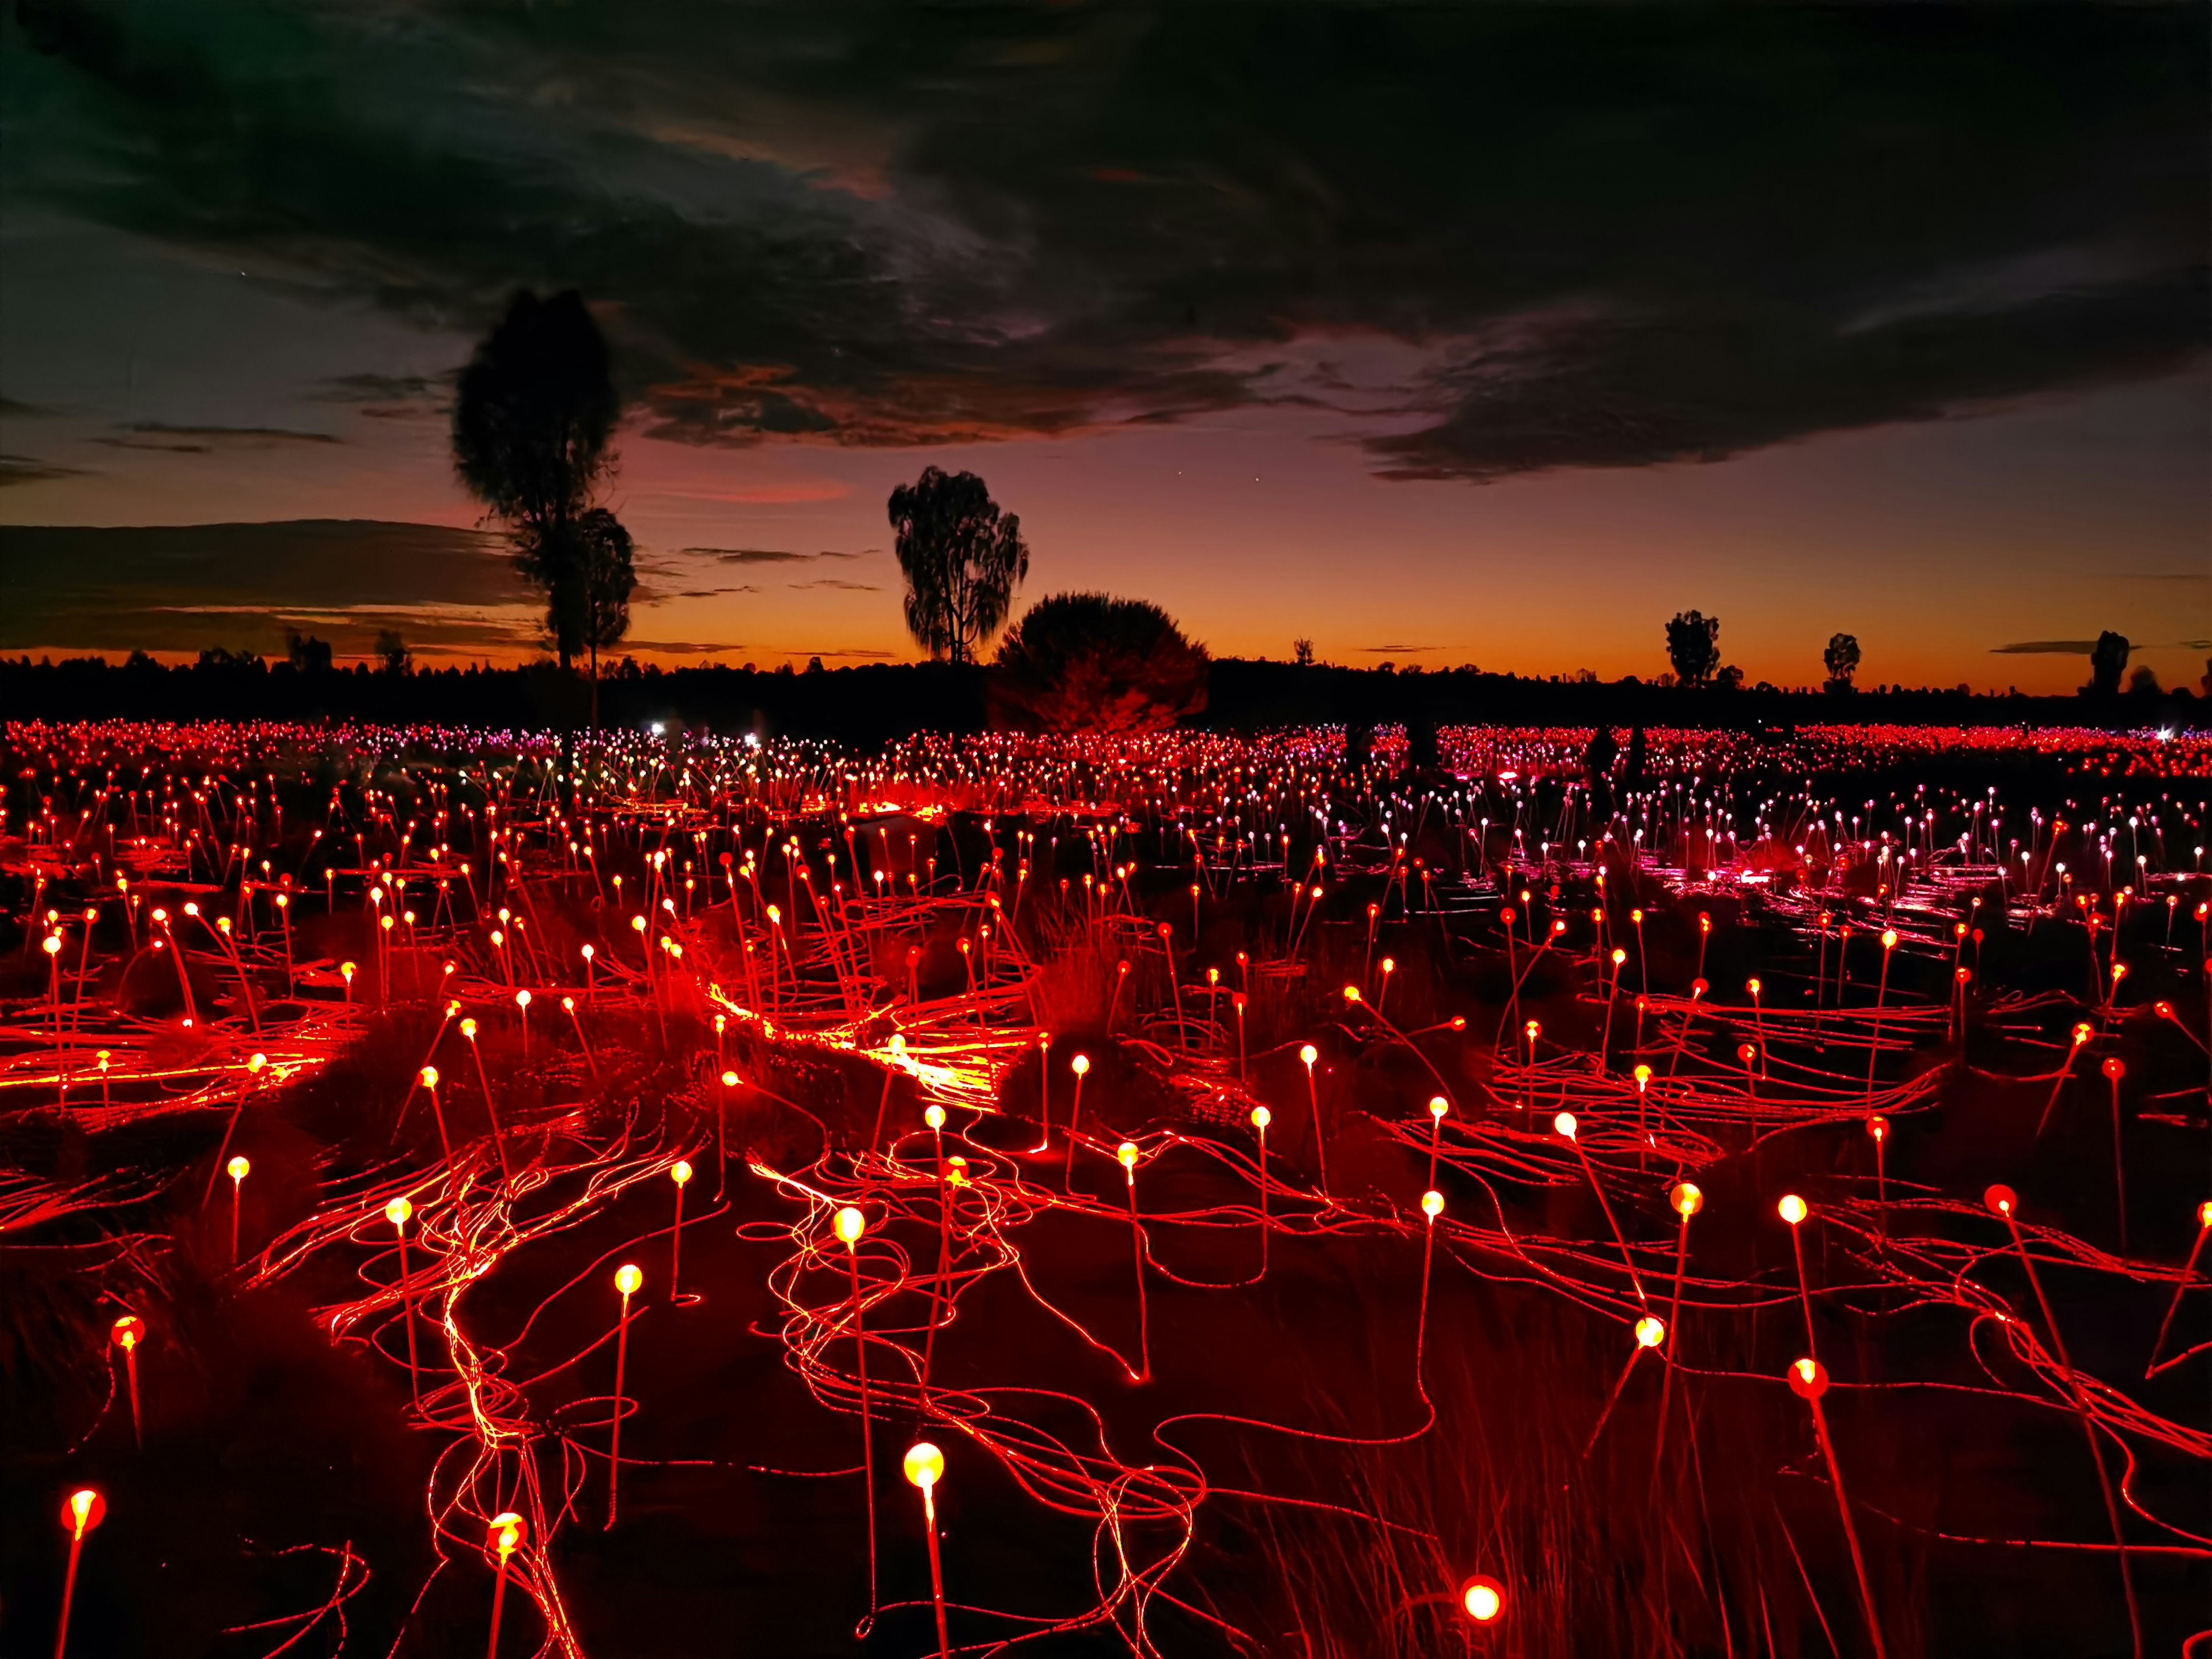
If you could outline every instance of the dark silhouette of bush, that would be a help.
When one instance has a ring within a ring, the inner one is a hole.
[[[1048,597],[1028,611],[1002,641],[991,678],[990,698],[994,723],[1029,730],[1121,733],[1159,730],[1205,708],[1210,659],[1202,647],[1188,642],[1165,611],[1150,603],[1096,593],[1073,593]]]

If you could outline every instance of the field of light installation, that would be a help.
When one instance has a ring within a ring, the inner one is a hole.
[[[1638,775],[1591,777],[1577,731],[1448,730],[1438,769],[1411,769],[1390,735],[1354,762],[1340,732],[1140,740],[919,739],[875,754],[677,735],[581,740],[448,730],[104,725],[8,730],[0,1235],[6,1651],[148,1655],[1254,1654],[1372,1656],[2137,1654],[2199,1648],[2211,1554],[2205,823],[2212,744],[2084,733],[1828,728],[1781,734],[1657,732]]]

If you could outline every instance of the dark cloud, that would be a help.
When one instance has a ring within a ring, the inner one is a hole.
[[[761,591],[757,586],[750,585],[738,585],[703,589],[686,590],[674,593],[671,597],[681,599],[697,599],[744,593],[756,593]]]
[[[347,650],[366,651],[377,629],[393,627],[426,649],[483,647],[507,650],[536,640],[534,606],[499,538],[478,532],[419,524],[353,520],[296,520],[175,526],[0,526],[0,648],[191,649],[216,645],[268,650],[279,648],[288,626],[316,632]]]
[[[1398,644],[1373,646],[1357,648],[1364,653],[1372,654],[1412,654],[1438,650],[1443,647],[1433,646]]]
[[[59,412],[48,407],[4,396],[0,396],[0,418],[26,419],[48,417]]]
[[[95,437],[90,441],[110,447],[158,451],[178,453],[210,453],[219,448],[264,448],[292,444],[332,445],[343,441],[333,434],[306,430],[256,426],[186,425],[155,422],[130,422],[118,428],[122,435]]]
[[[0,488],[33,483],[86,475],[86,470],[17,454],[0,453]]]
[[[579,285],[601,309],[650,428],[699,442],[951,443],[1088,432],[1258,405],[1324,412],[1391,477],[1484,479],[1544,468],[1711,459],[1828,430],[1934,417],[2177,367],[2207,346],[2206,8],[1290,7],[701,8],[625,0],[549,6],[270,9],[246,27],[214,1],[19,0],[10,186],[136,233],[279,261],[313,291],[474,331],[514,284]]]
[[[449,396],[452,390],[451,378],[360,373],[329,378],[321,394],[326,401],[376,404]]]
[[[806,552],[763,549],[743,549],[731,550],[706,547],[691,547],[682,550],[684,555],[711,558],[721,562],[738,565],[797,562],[820,560],[850,560],[863,556],[860,554],[835,551]]]
[[[1992,648],[1992,654],[2069,654],[2088,655],[2094,653],[2096,642],[2093,640],[2075,641],[2044,641],[2010,643]]]
[[[823,578],[787,584],[793,589],[823,589],[872,592],[882,591],[878,585],[834,579]]]

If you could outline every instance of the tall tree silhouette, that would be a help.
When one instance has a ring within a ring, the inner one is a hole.
[[[1721,624],[1717,617],[1707,618],[1696,610],[1677,614],[1666,626],[1667,653],[1679,681],[1690,685],[1704,685],[1721,663],[1717,641]]]
[[[508,530],[520,571],[547,599],[547,624],[564,671],[586,646],[591,608],[586,582],[586,550],[578,529],[611,463],[606,445],[620,413],[605,343],[578,293],[571,289],[542,300],[526,290],[516,294],[501,321],[479,345],[459,380],[451,437],[456,469],[465,485]]]
[[[590,654],[590,720],[596,730],[599,653],[621,642],[629,626],[629,604],[636,583],[633,538],[611,511],[599,507],[586,512],[576,522],[575,534],[579,552],[583,613],[582,643]]]
[[[896,532],[896,553],[906,581],[905,617],[911,634],[933,655],[959,663],[974,661],[978,647],[995,634],[1006,617],[1013,590],[1027,574],[1029,550],[1021,538],[1018,516],[1002,512],[979,476],[967,472],[948,474],[932,465],[912,485],[896,488],[889,499],[889,519]]]
[[[1842,631],[1832,635],[1823,653],[1823,663],[1828,675],[1827,686],[1831,691],[1847,691],[1852,690],[1852,678],[1861,660],[1861,649],[1855,635]]]
[[[2099,695],[2116,695],[2119,690],[2123,676],[2132,649],[2131,642],[2124,635],[2112,629],[2101,632],[2092,651],[2090,661],[2092,677],[2089,690]]]

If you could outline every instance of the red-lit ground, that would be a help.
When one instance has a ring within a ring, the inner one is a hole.
[[[1449,731],[1439,769],[1407,770],[1399,743],[1348,765],[1341,732],[1108,744],[932,740],[864,757],[814,746],[621,736],[576,757],[527,733],[111,725],[9,727],[0,1146],[5,1651],[52,1644],[76,1537],[70,1653],[476,1655],[504,1655],[933,1654],[940,1644],[923,1496],[901,1471],[917,1441],[942,1453],[933,1501],[949,1645],[975,1654],[2171,1654],[2207,1625],[2208,1509],[2206,801],[2212,749],[2198,739],[1877,728],[1654,735],[1645,769],[1589,787],[1581,732]],[[98,1524],[63,1525],[77,1491],[103,1498]]]

